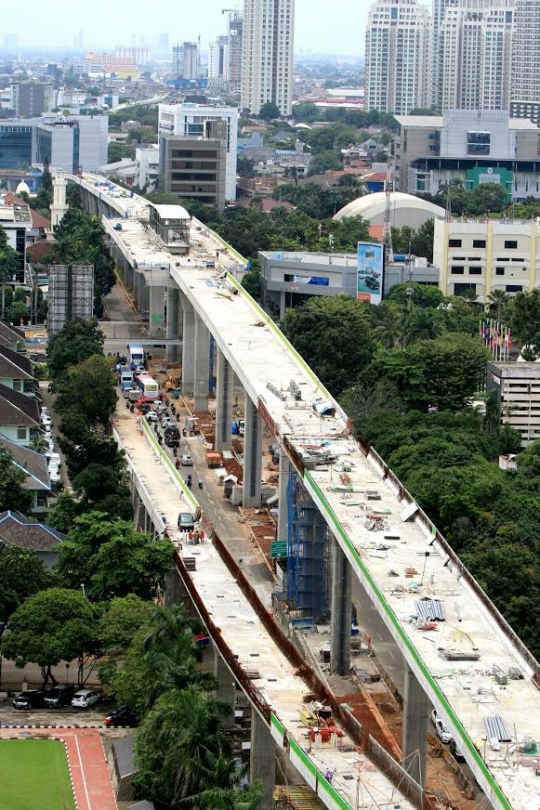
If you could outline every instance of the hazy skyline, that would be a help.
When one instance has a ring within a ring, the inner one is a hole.
[[[19,48],[40,47],[72,47],[74,38],[81,30],[84,35],[84,48],[96,47],[109,49],[115,46],[130,46],[134,43],[151,45],[160,33],[168,33],[170,43],[201,38],[201,49],[207,51],[209,41],[226,32],[226,15],[221,13],[222,8],[242,8],[242,2],[228,0],[200,0],[196,4],[185,0],[160,0],[155,6],[144,0],[96,0],[86,3],[79,3],[66,14],[66,0],[29,0],[25,5],[24,13],[13,3],[2,9],[2,34],[17,34]],[[366,0],[296,0],[295,51],[343,54],[354,56],[364,55],[364,39],[368,13],[371,3]],[[0,51],[4,43],[0,38]]]

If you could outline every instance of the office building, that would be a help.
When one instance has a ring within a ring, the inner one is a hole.
[[[264,104],[273,103],[278,107],[281,115],[290,116],[292,111],[293,82],[294,18],[295,0],[244,0],[243,27],[243,47],[241,97],[241,107],[251,113],[257,115]]]
[[[515,0],[460,0],[459,5],[447,4],[438,33],[439,58],[438,63],[439,74],[434,83],[440,89],[438,106],[441,112],[451,109],[465,109],[508,110],[510,106],[513,24]]]
[[[195,42],[185,42],[180,45],[173,46],[173,59],[172,72],[174,77],[186,80],[194,80],[198,78],[200,74],[200,57],[198,44]]]
[[[133,52],[123,56],[118,56],[103,52],[90,52],[86,54],[82,67],[83,72],[92,77],[102,77],[109,76],[114,72],[118,77],[123,78],[138,76],[140,72],[138,69]]]
[[[24,203],[17,203],[12,205],[4,204],[0,205],[0,225],[6,233],[8,245],[18,252],[18,267],[14,278],[8,280],[23,283],[25,280],[27,235],[33,228],[32,218],[29,206]]]
[[[527,118],[540,125],[540,3],[536,0],[516,0],[514,16],[515,23],[514,30],[512,70],[511,103],[511,115],[514,117]]]
[[[538,152],[539,128],[529,120],[510,118],[508,111],[472,110],[451,110],[443,116],[396,116],[399,128],[395,143],[396,177],[397,188],[410,194],[437,193],[450,182],[458,179],[468,191],[485,182],[500,183],[506,187],[509,201],[535,197],[540,198],[540,156]]]
[[[91,318],[93,313],[94,291],[94,265],[50,265],[49,270],[49,282],[47,328],[50,336],[57,334],[63,327],[67,323],[77,319]]]
[[[292,307],[307,296],[331,296],[343,294],[358,298],[358,258],[356,254],[335,254],[307,252],[260,251],[259,255],[261,267],[261,287],[263,306],[266,311],[284,318],[286,307]],[[384,271],[384,295],[396,284],[405,282],[412,278],[415,282],[434,286],[439,284],[439,270],[424,259],[414,259],[411,266],[405,261],[388,263]]]
[[[177,138],[205,138],[208,131],[207,122],[223,121],[225,126],[223,131],[224,135],[226,152],[225,171],[225,198],[230,201],[236,200],[236,178],[238,123],[238,110],[233,107],[215,107],[190,103],[185,103],[174,105],[160,104],[158,129],[161,144],[161,135],[171,135]]]
[[[52,84],[40,82],[25,82],[13,82],[11,86],[12,90],[12,105],[17,117],[22,118],[30,118],[38,116],[49,110],[51,105],[52,95]]]
[[[432,31],[428,9],[414,0],[378,0],[371,6],[366,33],[365,66],[365,109],[390,113],[405,114],[416,108],[429,106],[431,99],[431,73]]]
[[[473,291],[479,303],[486,303],[494,290],[500,290],[510,294],[540,288],[540,220],[525,221],[497,220],[467,220],[463,219],[435,220],[434,235],[434,264],[440,268],[440,287],[445,295],[461,295],[466,291]]]
[[[226,198],[226,124],[222,121],[206,121],[202,133],[196,136],[179,137],[172,135],[160,135],[159,191],[163,194],[176,194],[184,200],[194,200],[215,207],[220,211],[224,210]]]
[[[228,13],[228,31],[227,35],[228,45],[228,91],[233,95],[240,95],[241,90],[242,72],[243,42],[243,18],[241,13],[237,11],[233,11]]]
[[[107,162],[108,136],[108,115],[74,115],[64,116],[50,114],[24,121],[14,120],[0,121],[0,169],[15,169],[27,164],[42,164],[48,160],[52,168],[76,172],[80,170],[90,171]]]
[[[228,51],[228,36],[221,36],[209,44],[208,81],[209,88],[214,89],[222,89],[226,87],[228,82],[229,56]]]
[[[499,410],[499,424],[504,425],[509,425],[521,434],[521,446],[526,446],[532,442],[540,439],[540,362],[487,362],[487,392],[495,396]]]

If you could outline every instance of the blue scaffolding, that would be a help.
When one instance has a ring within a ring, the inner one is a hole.
[[[301,611],[304,617],[311,617],[317,621],[328,612],[329,589],[328,585],[329,573],[329,530],[322,516],[297,475],[293,474],[289,476],[287,491],[288,529],[287,556],[287,601],[291,610]]]

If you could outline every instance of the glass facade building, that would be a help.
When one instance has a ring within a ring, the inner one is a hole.
[[[11,169],[16,169],[31,165],[32,161],[32,143],[34,126],[26,124],[0,124],[0,168]]]

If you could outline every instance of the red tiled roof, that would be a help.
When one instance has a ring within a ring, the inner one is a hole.
[[[42,239],[27,247],[27,253],[28,261],[33,262],[41,262],[52,251],[53,245],[44,239]]]

